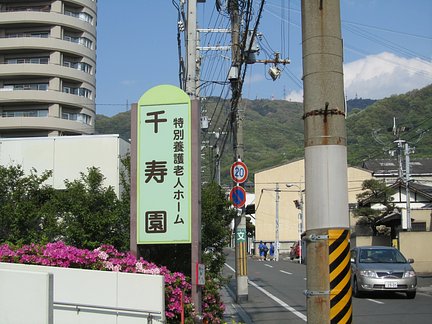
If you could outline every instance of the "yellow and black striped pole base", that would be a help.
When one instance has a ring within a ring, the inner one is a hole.
[[[329,259],[330,291],[330,323],[352,323],[352,300],[351,277],[349,230],[345,229],[330,229],[328,233]]]
[[[308,230],[304,238],[307,244],[307,251],[306,256],[307,264],[306,268],[307,276],[307,289],[305,293],[307,297],[308,319],[308,323],[317,324],[327,323],[336,324],[347,324],[352,323],[352,302],[350,257],[349,230],[345,228],[333,228],[329,229]]]

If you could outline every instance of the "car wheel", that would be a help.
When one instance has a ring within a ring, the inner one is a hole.
[[[356,278],[354,278],[353,286],[352,290],[353,288],[353,293],[354,297],[357,297],[358,298],[362,296],[362,293],[363,292],[359,291],[358,287],[358,283]]]
[[[414,299],[416,295],[416,291],[408,291],[410,292],[406,292],[407,298],[410,299]]]

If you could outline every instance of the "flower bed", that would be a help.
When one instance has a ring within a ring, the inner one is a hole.
[[[163,275],[165,279],[165,299],[166,315],[168,323],[179,323],[182,308],[181,297],[183,295],[183,302],[185,310],[185,317],[188,323],[191,321],[194,315],[194,310],[191,301],[191,285],[184,274],[177,272],[171,272],[165,267],[159,267],[141,258],[137,260],[132,254],[119,252],[112,246],[104,245],[94,250],[79,249],[74,247],[65,245],[62,241],[53,243],[49,243],[45,245],[34,244],[26,245],[19,247],[12,247],[7,244],[0,245],[0,261],[5,262],[74,268],[135,273],[140,273],[158,275]],[[218,287],[212,280],[208,280],[203,290],[203,304],[202,310],[205,319],[209,320],[213,323],[219,323],[224,310],[224,306],[220,300],[219,296]]]

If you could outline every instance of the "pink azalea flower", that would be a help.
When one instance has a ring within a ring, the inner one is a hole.
[[[12,248],[7,244],[0,244],[0,262],[12,262],[50,266],[69,267],[73,267],[77,268],[141,273],[153,275],[163,275],[165,280],[166,314],[169,323],[177,323],[179,320],[182,306],[181,299],[182,297],[184,305],[188,310],[189,317],[194,315],[194,310],[191,299],[191,284],[183,273],[175,272],[171,272],[165,267],[160,267],[141,258],[137,260],[131,253],[122,253],[118,251],[112,246],[108,245],[104,245],[92,251],[66,245],[62,240],[44,245],[33,244],[25,245],[19,248]],[[220,317],[223,313],[225,307],[218,297],[212,293],[207,293],[204,286],[203,297],[202,310],[204,317],[212,323],[220,323]],[[208,280],[208,284],[212,285],[212,291],[214,291],[214,284],[212,280]]]

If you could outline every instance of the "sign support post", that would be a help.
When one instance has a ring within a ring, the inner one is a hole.
[[[186,93],[177,87],[169,85],[161,85],[148,90],[140,99],[132,112],[131,190],[131,251],[135,256],[140,256],[139,245],[146,244],[152,245],[191,244],[191,263],[190,271],[192,279],[192,298],[199,316],[201,312],[201,289],[198,284],[198,269],[202,270],[201,261],[201,221],[200,212],[201,208],[200,147],[200,119],[199,104],[197,100],[191,101]]]
[[[232,189],[230,193],[230,199],[235,207],[237,208],[239,218],[235,224],[235,235],[236,257],[236,271],[237,293],[237,302],[245,301],[248,299],[247,254],[247,242],[246,219],[245,215],[243,214],[246,201],[246,192],[242,185],[246,180],[248,176],[248,170],[246,165],[239,160],[233,163],[230,170],[231,178],[237,184]]]

